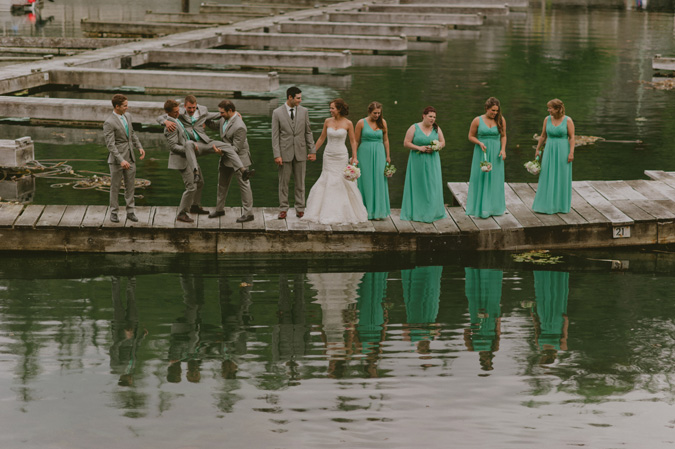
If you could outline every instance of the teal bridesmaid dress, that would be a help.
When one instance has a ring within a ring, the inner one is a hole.
[[[500,316],[500,306],[502,291],[503,272],[499,270],[487,269],[477,269],[465,267],[465,294],[468,300],[471,325],[471,350],[476,351],[497,351],[499,338],[497,320]]]
[[[386,291],[388,272],[367,272],[363,277],[359,286],[357,307],[358,313],[358,322],[357,329],[362,346],[362,353],[367,354],[374,352],[378,352],[378,348],[383,340],[385,320],[385,313],[383,301],[386,295]]]
[[[407,270],[401,270],[403,289],[403,295],[406,309],[407,321],[410,331],[410,341],[432,340],[437,331],[435,325],[439,309],[443,266],[425,266]]]
[[[361,141],[358,148],[357,156],[361,171],[361,175],[356,182],[361,193],[364,204],[368,212],[368,219],[382,219],[390,216],[390,203],[387,178],[383,175],[386,164],[386,154],[383,139],[383,130],[379,129],[375,131],[370,127],[365,119],[363,119],[363,128],[361,132]]]
[[[408,162],[406,173],[401,211],[401,220],[424,222],[430,223],[446,217],[443,196],[443,187],[439,152],[421,153],[411,149]],[[415,130],[412,143],[419,146],[430,145],[433,140],[438,140],[438,133],[434,128],[428,136],[420,129],[418,124],[414,124]]]
[[[505,211],[504,174],[504,162],[499,155],[501,148],[501,138],[497,126],[491,128],[486,125],[481,115],[477,132],[477,138],[487,147],[484,154],[479,145],[475,145],[472,162],[466,210],[467,215],[483,218],[503,215]],[[484,159],[492,164],[492,170],[488,172],[481,172],[480,164]]]
[[[552,124],[552,117],[548,116],[546,127],[547,138],[541,162],[541,170],[537,190],[532,208],[535,212],[548,214],[563,213],[569,213],[571,207],[572,193],[572,164],[568,160],[570,146],[567,129],[567,115],[557,127]]]
[[[534,271],[534,278],[536,301],[536,309],[540,328],[537,340],[540,349],[544,349],[551,348],[557,350],[561,350],[561,342],[565,335],[565,316],[567,312],[567,307],[569,288],[569,273],[565,272],[545,271]]]

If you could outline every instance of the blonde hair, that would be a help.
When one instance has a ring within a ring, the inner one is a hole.
[[[565,115],[565,109],[564,105],[562,101],[558,99],[551,99],[547,104],[547,106],[559,111],[562,117]]]

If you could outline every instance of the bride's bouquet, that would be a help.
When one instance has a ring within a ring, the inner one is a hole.
[[[395,166],[393,164],[387,163],[384,170],[384,176],[388,178],[391,178],[396,172],[397,171]]]
[[[433,140],[429,146],[432,151],[440,151],[442,147],[439,141],[437,140]]]
[[[492,165],[490,162],[486,161],[481,161],[480,164],[480,168],[482,172],[490,172],[492,169]]]
[[[349,164],[348,164],[344,170],[343,173],[344,178],[349,181],[355,181],[360,177],[361,173],[360,169],[355,165]]]
[[[539,161],[539,157],[537,155],[533,161],[529,161],[524,164],[524,166],[530,174],[537,175],[539,174],[541,169],[541,165]]]

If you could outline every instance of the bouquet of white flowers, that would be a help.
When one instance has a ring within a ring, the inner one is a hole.
[[[384,172],[385,177],[390,178],[397,172],[396,168],[393,164],[387,163],[385,167]]]
[[[528,172],[534,175],[538,175],[539,174],[541,169],[541,165],[539,161],[539,157],[537,155],[534,160],[526,162],[524,165]]]
[[[436,151],[440,151],[442,147],[439,141],[437,140],[433,140],[429,146],[431,150]]]
[[[360,177],[361,173],[360,169],[355,165],[349,164],[348,164],[344,170],[343,173],[345,179],[349,181],[355,181]]]
[[[485,152],[483,152],[482,157],[482,159],[480,163],[480,168],[482,172],[490,172],[492,169],[492,165],[487,159]]]

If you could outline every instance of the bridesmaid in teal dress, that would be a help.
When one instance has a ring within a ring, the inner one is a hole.
[[[541,146],[545,143],[544,152],[541,162],[541,170],[537,190],[532,208],[535,212],[548,214],[563,213],[568,213],[571,207],[572,191],[572,162],[574,158],[575,138],[575,128],[572,119],[566,116],[563,102],[557,98],[547,102],[547,109],[550,115],[545,118],[541,137],[536,148],[535,157],[539,156]]]
[[[429,106],[424,109],[422,121],[411,126],[406,133],[404,146],[411,150],[407,166],[400,220],[414,221],[430,223],[446,217],[443,196],[443,187],[439,151],[432,150],[430,146],[434,140],[438,141],[441,149],[445,146],[445,141],[441,130],[436,123],[436,111],[433,107]]]
[[[437,317],[439,310],[443,266],[423,266],[412,269],[401,270],[403,294],[406,309],[408,338],[413,342],[427,342],[434,339],[438,332]],[[424,343],[417,348],[423,352],[428,352],[428,344]]]
[[[469,134],[469,141],[475,144],[472,162],[466,210],[467,215],[483,218],[503,215],[505,211],[504,176],[504,161],[506,157],[506,124],[501,112],[500,103],[498,99],[491,97],[485,103],[485,114],[474,119],[471,124]],[[481,171],[480,162],[486,160],[492,164],[492,170],[488,172]]]
[[[388,135],[387,123],[382,117],[382,105],[378,102],[372,102],[368,107],[368,116],[357,123],[355,130],[355,135],[358,146],[357,157],[361,171],[361,175],[356,182],[361,193],[364,204],[368,212],[368,219],[384,219],[390,215],[390,205],[387,178],[383,175],[386,164],[391,162]]]

